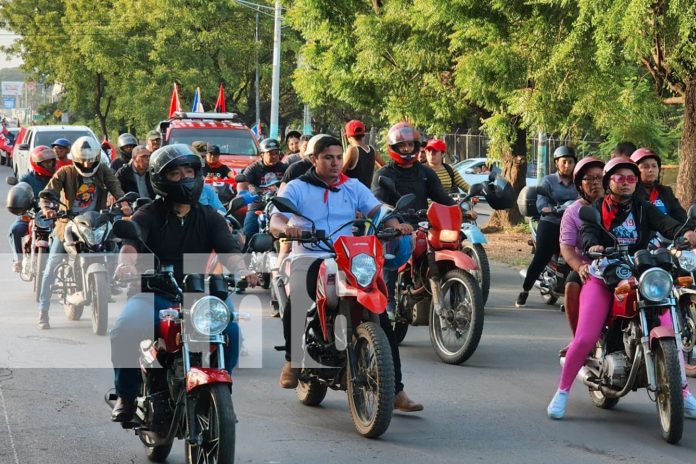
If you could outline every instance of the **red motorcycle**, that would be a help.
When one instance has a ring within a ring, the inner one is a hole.
[[[174,301],[173,307],[161,310],[156,340],[144,340],[140,343],[141,389],[136,401],[137,408],[134,421],[121,423],[123,427],[134,429],[144,446],[149,461],[164,462],[169,454],[175,438],[184,439],[186,448],[186,462],[190,464],[203,462],[234,463],[235,443],[235,417],[231,395],[232,379],[225,367],[224,348],[228,341],[223,333],[233,315],[225,303],[233,279],[220,275],[211,275],[206,279],[197,274],[186,275],[181,289],[173,276],[173,266],[158,265],[155,272],[137,277],[144,291],[154,292]],[[114,223],[114,233],[120,238],[142,242],[137,224],[121,220]],[[206,281],[209,294],[198,299],[189,307],[184,307],[184,294],[204,293]],[[112,394],[107,402],[117,400]]]
[[[297,396],[303,404],[312,406],[322,403],[328,388],[335,390],[347,390],[350,410],[354,425],[360,435],[371,438],[381,436],[390,425],[394,404],[394,369],[388,340],[379,323],[379,315],[386,311],[387,291],[382,275],[385,258],[380,240],[389,240],[399,236],[398,231],[386,229],[369,236],[341,236],[332,243],[322,230],[315,230],[313,222],[312,231],[303,233],[302,238],[290,240],[311,244],[325,252],[318,273],[315,303],[307,312],[303,335],[303,354],[299,360]],[[276,197],[270,200],[279,211],[304,218],[287,198]],[[276,289],[282,302],[287,300],[286,287],[280,284]],[[413,200],[405,197],[402,205]]]

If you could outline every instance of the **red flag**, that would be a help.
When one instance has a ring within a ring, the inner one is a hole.
[[[215,111],[218,112],[222,112],[222,113],[226,112],[224,89],[222,83],[220,83],[218,96],[215,105]]]
[[[173,91],[171,98],[169,112],[169,118],[173,117],[174,112],[180,112],[181,110],[181,106],[178,94],[178,88],[175,82],[174,86]]]

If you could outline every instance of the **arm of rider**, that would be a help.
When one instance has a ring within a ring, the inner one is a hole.
[[[537,198],[536,202],[537,210],[543,213],[548,213],[552,212],[553,208],[551,198],[539,192],[539,190],[549,192],[551,192],[550,178],[547,176],[543,178],[541,183],[537,192]]]
[[[241,278],[245,280],[252,287],[258,286],[259,280],[258,275],[253,270],[249,270],[244,260],[244,255],[240,253],[232,253],[227,256],[225,266],[230,272],[238,272]]]
[[[565,244],[561,242],[560,246],[560,250],[563,257],[567,263],[574,271],[578,273],[583,281],[585,280],[588,274],[589,270],[589,266],[576,251],[575,246]]]

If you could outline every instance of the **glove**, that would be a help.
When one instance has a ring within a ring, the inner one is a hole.
[[[237,193],[240,197],[244,198],[245,202],[245,206],[250,204],[259,198],[259,196],[255,194],[253,194],[249,191],[248,190],[244,190]]]

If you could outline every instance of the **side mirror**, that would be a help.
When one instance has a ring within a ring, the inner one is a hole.
[[[474,184],[470,186],[470,188],[467,194],[471,197],[480,195],[483,191],[484,189],[484,185],[480,183],[476,184]]]
[[[498,173],[496,170],[492,169],[488,177],[488,181],[490,182],[494,182],[496,180]]]
[[[12,176],[8,176],[7,178],[6,176],[6,183],[9,185],[15,185],[18,183],[18,179],[16,177]]]
[[[24,144],[20,144],[18,147],[19,150],[25,151],[29,150],[29,144],[23,143]]]
[[[232,213],[245,206],[245,201],[244,197],[242,197],[238,196],[231,200],[228,207],[228,213]]]
[[[275,197],[270,201],[280,212],[297,215],[298,216],[302,216],[296,208],[296,206],[289,199],[282,197]]]
[[[234,179],[237,183],[243,182],[244,183],[248,182],[248,181],[247,177],[243,174],[237,174]]]
[[[601,218],[598,210],[591,206],[582,206],[579,211],[579,216],[582,221],[588,223],[600,225],[601,223]]]
[[[152,199],[146,197],[142,197],[136,199],[133,206],[134,210],[136,210],[152,202]]]
[[[398,194],[397,190],[396,189],[395,182],[391,178],[384,176],[379,176],[378,181],[378,185],[386,190],[387,190],[392,193]]]
[[[142,237],[141,233],[140,228],[137,223],[127,220],[118,220],[114,222],[113,228],[113,232],[116,237],[123,239],[131,240],[136,241],[142,241]]]
[[[117,200],[117,202],[121,202],[126,201],[129,203],[134,203],[139,197],[138,193],[134,192],[129,192]]]
[[[45,200],[55,202],[59,202],[59,199],[56,193],[52,191],[48,190],[44,190],[39,193],[39,198]]]
[[[407,194],[401,197],[400,197],[395,206],[395,211],[401,211],[405,209],[414,202],[416,198],[415,194]]]

